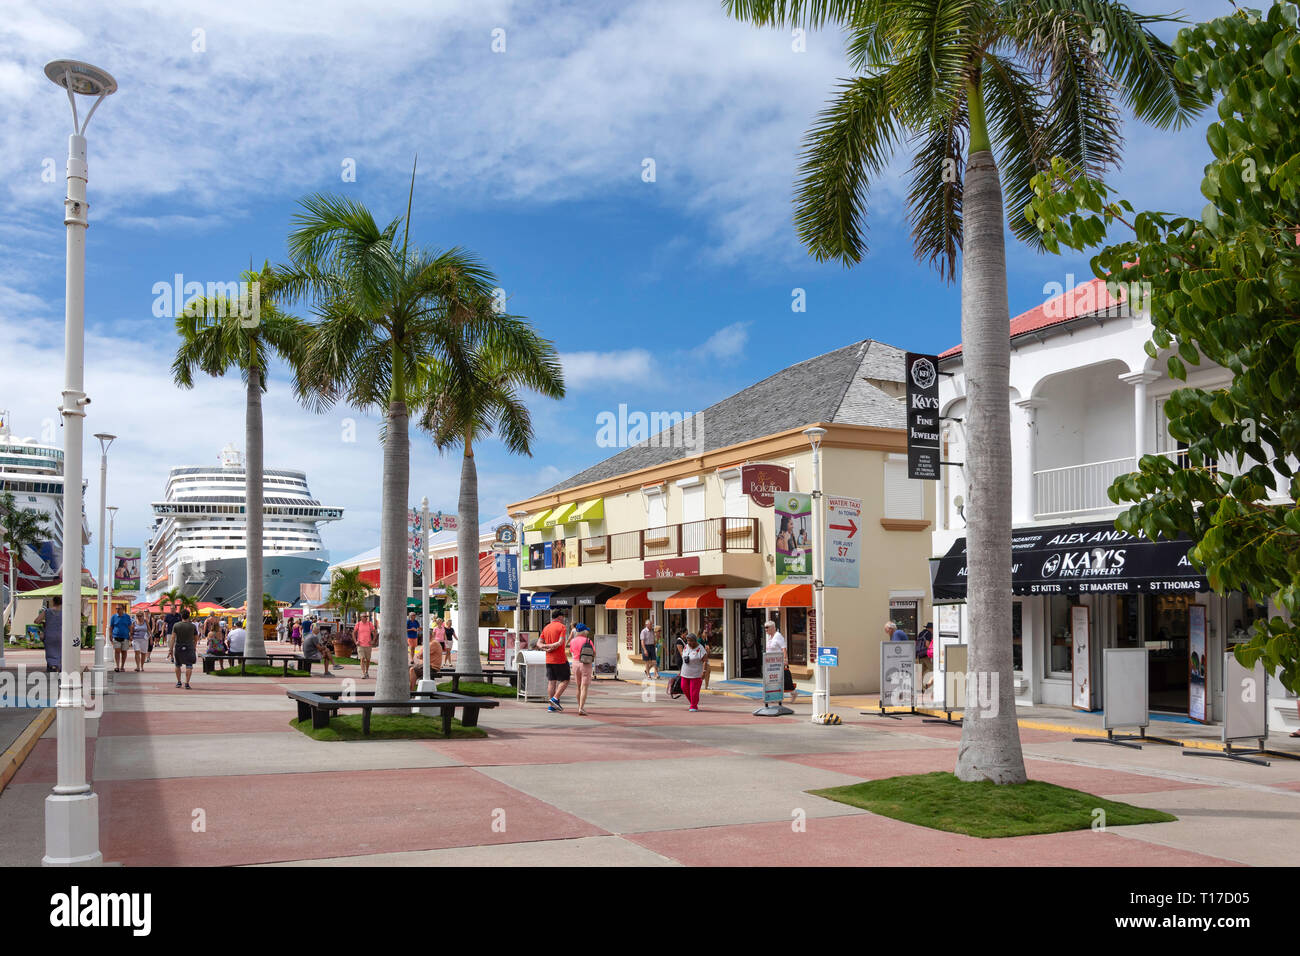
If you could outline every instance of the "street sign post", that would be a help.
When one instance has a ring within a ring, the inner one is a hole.
[[[838,667],[838,647],[822,647],[818,649],[817,666]]]

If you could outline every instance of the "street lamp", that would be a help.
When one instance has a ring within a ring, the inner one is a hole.
[[[63,512],[65,520],[62,577],[63,600],[60,687],[57,705],[57,783],[46,800],[45,828],[46,850],[42,863],[48,866],[95,866],[103,864],[99,844],[98,800],[85,777],[85,705],[81,683],[79,644],[81,596],[80,547],[68,548],[69,527],[79,527],[83,506],[83,420],[89,399],[84,392],[84,302],[87,158],[85,128],[104,98],[117,90],[117,83],[109,73],[79,61],[55,60],[45,66],[46,77],[66,90],[73,114],[73,131],[68,140],[67,181],[64,222],[66,229],[65,328],[65,379],[60,410],[63,421],[64,453]],[[78,121],[77,94],[95,98],[83,122]]]
[[[518,591],[516,599],[516,630],[518,634],[522,634],[526,631],[522,597],[523,592],[522,577],[524,566],[524,540],[523,521],[528,516],[528,511],[520,509],[509,513],[509,517],[513,520],[516,546],[518,551],[518,572],[519,578]]]
[[[107,663],[106,659],[107,627],[106,607],[112,598],[105,599],[105,532],[107,453],[116,436],[105,433],[97,433],[94,437],[100,442],[101,450],[99,525],[97,543],[98,561],[97,580],[99,585],[96,597],[97,632],[92,670],[97,688],[107,688]]]
[[[116,563],[114,557],[114,546],[115,536],[114,529],[115,517],[118,506],[108,506],[107,510],[109,514],[109,533],[107,545],[107,553],[109,566],[107,594],[108,600],[108,610],[112,610],[112,602],[115,592],[116,578],[115,573]]]
[[[812,499],[813,525],[813,562],[814,614],[816,622],[818,648],[826,645],[827,627],[824,610],[824,579],[823,518],[820,445],[827,429],[811,426],[803,431],[812,445],[813,483]],[[815,668],[815,683],[811,722],[822,723],[829,712],[829,676],[826,668],[818,664]]]

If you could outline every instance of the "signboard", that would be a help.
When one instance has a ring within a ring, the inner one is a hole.
[[[790,491],[790,470],[784,466],[760,463],[743,465],[741,469],[741,492],[751,498],[755,504],[765,508],[773,507],[776,493]]]
[[[141,553],[140,548],[114,547],[114,558],[113,587],[114,591],[138,591],[141,585],[140,574],[140,561]]]
[[[936,356],[907,352],[905,359],[908,477],[912,479],[939,480],[941,454],[939,421],[940,403],[938,392],[938,360]]]
[[[1093,710],[1093,688],[1090,671],[1090,610],[1087,606],[1076,605],[1071,607],[1071,640],[1072,656],[1073,706],[1077,709],[1088,711]]]
[[[1149,722],[1149,652],[1146,648],[1104,648],[1103,653],[1104,686],[1103,691],[1103,728],[1110,730],[1128,727],[1147,727]]]
[[[968,645],[961,642],[944,643],[941,639],[940,660],[943,677],[942,683],[943,695],[942,709],[949,713],[959,710],[965,711],[965,703],[967,679]]]
[[[536,543],[528,546],[528,569],[533,570],[540,570],[546,568],[546,546],[542,543]]]
[[[915,641],[883,641],[880,645],[881,706],[915,707],[914,688],[914,663]]]
[[[861,538],[858,534],[861,525],[862,505],[861,499],[832,496],[826,496],[826,540],[824,560],[824,586],[857,588],[860,583],[860,546]]]
[[[495,530],[495,542],[507,545],[513,544],[516,540],[516,529],[514,525],[508,523],[497,526]]]
[[[508,630],[503,628],[488,628],[488,635],[487,659],[489,663],[504,663],[507,658],[506,637]]]
[[[594,640],[596,656],[593,671],[595,677],[616,678],[618,670],[618,635],[597,634]]]
[[[531,595],[530,600],[530,607],[534,609],[550,609],[551,605],[551,592],[536,592]]]
[[[1207,606],[1203,604],[1192,604],[1188,606],[1189,616],[1189,717],[1200,722],[1207,721],[1206,694],[1208,663],[1206,643]]]
[[[542,548],[543,552],[543,562],[541,566],[542,569],[552,569],[554,566],[554,542],[543,542]]]
[[[834,667],[838,666],[838,647],[822,647],[818,649],[816,661],[816,666]]]
[[[764,704],[780,704],[784,695],[784,660],[781,651],[765,652],[763,658],[763,670]]]
[[[956,605],[939,605],[937,609],[939,620],[939,633],[957,636],[960,632],[960,607]]]
[[[644,562],[643,576],[647,579],[698,576],[700,572],[700,559],[697,555],[692,557],[661,559]]]
[[[519,648],[518,635],[513,631],[505,631],[504,646],[505,652],[504,665],[506,670],[515,670],[516,652]]]
[[[519,589],[519,573],[517,556],[513,554],[496,554],[494,558],[497,578],[497,585],[498,599],[504,601],[516,596]]]
[[[1262,661],[1257,661],[1252,669],[1248,669],[1240,664],[1231,650],[1224,653],[1223,673],[1225,678],[1223,726],[1222,735],[1225,744],[1234,739],[1251,738],[1263,739],[1267,737],[1267,709],[1266,672]]]
[[[812,517],[811,494],[786,493],[778,496],[774,511],[775,545],[775,584],[809,584],[813,582],[812,554]]]

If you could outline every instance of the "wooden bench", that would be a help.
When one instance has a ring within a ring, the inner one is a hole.
[[[411,699],[377,700],[373,691],[353,692],[345,698],[343,691],[322,691],[310,692],[286,691],[286,695],[297,703],[299,722],[311,717],[313,730],[327,727],[332,716],[340,710],[349,709],[361,710],[363,735],[369,736],[371,712],[375,707],[436,709],[441,713],[443,736],[450,736],[452,719],[456,710],[462,710],[461,726],[476,728],[480,709],[498,707],[500,701],[437,691],[415,692]]]
[[[311,673],[311,665],[316,662],[294,653],[267,653],[252,656],[225,654],[221,655],[205,654],[202,657],[202,669],[205,674],[212,674],[218,663],[223,662],[235,663],[239,661],[242,665],[248,661],[258,661],[269,660],[273,662],[278,661],[283,664],[284,677],[288,677],[289,664],[293,663],[296,669],[306,670],[309,677]]]

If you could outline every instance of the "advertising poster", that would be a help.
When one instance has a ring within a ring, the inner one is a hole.
[[[765,652],[763,658],[763,670],[764,704],[780,704],[784,695],[784,660],[781,651]]]
[[[498,600],[504,603],[508,603],[517,597],[519,589],[518,557],[513,554],[497,554],[494,556],[497,581]]]
[[[855,588],[860,584],[859,564],[861,539],[857,535],[861,524],[862,504],[861,499],[832,496],[826,496],[826,540],[824,562],[825,586]]]
[[[597,634],[594,639],[596,655],[593,671],[595,678],[616,678],[618,671],[618,636],[609,634]]]
[[[775,544],[775,584],[809,584],[813,582],[812,552],[812,519],[811,494],[785,493],[777,496],[774,512]]]
[[[140,576],[140,564],[141,552],[139,548],[121,547],[114,547],[114,579],[113,590],[118,591],[138,591],[141,585]]]
[[[914,688],[915,641],[885,641],[880,644],[882,682],[881,705],[887,707],[911,707],[915,705]]]
[[[1090,671],[1090,610],[1087,606],[1078,605],[1071,607],[1071,624],[1073,696],[1074,708],[1086,711],[1093,711],[1093,690]]]
[[[507,629],[501,628],[488,628],[488,639],[487,658],[489,663],[504,663],[506,659],[506,641]]]
[[[518,640],[518,635],[513,631],[506,631],[503,642],[505,651],[504,664],[506,670],[515,670],[515,659],[517,650],[521,647]]]
[[[1189,635],[1189,716],[1193,719],[1203,722],[1207,720],[1206,693],[1208,666],[1206,637],[1207,627],[1207,606],[1202,604],[1193,604],[1188,607]]]

